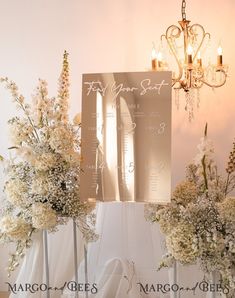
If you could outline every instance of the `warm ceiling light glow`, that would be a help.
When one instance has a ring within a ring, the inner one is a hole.
[[[190,120],[193,118],[193,111],[195,104],[195,98],[199,99],[199,95],[198,91],[204,86],[208,86],[212,88],[218,88],[224,85],[227,79],[227,66],[223,64],[222,47],[218,47],[217,64],[211,65],[210,60],[212,61],[209,56],[209,61],[202,61],[200,50],[206,51],[206,47],[209,47],[211,35],[206,32],[203,26],[198,23],[193,24],[186,18],[186,0],[182,0],[181,9],[182,18],[177,25],[170,25],[166,30],[165,34],[161,34],[161,45],[164,45],[168,48],[163,51],[170,52],[175,60],[177,69],[173,66],[168,69],[173,71],[172,85],[176,93],[176,103],[179,103],[179,90],[184,90],[186,98],[186,109],[188,112]],[[169,65],[169,61],[164,61],[165,65]],[[194,94],[196,89],[198,95]],[[206,55],[203,59],[206,60]],[[159,68],[158,70],[163,70]]]

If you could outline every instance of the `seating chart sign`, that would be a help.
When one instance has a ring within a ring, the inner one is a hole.
[[[84,201],[93,198],[100,201],[158,202],[162,203],[170,201],[171,189],[171,87],[172,72],[152,72],[139,72],[84,74],[82,87],[82,156],[81,197]]]

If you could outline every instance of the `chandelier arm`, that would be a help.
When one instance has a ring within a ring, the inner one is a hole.
[[[208,86],[212,88],[218,88],[224,86],[227,80],[227,73],[223,70],[222,69],[218,71],[223,74],[224,77],[222,82],[219,84],[212,84],[203,79],[203,76],[201,80],[201,81]]]
[[[202,38],[198,47],[193,57],[193,62],[194,62],[198,54],[201,49],[202,46],[204,42],[206,37],[208,36],[210,40],[210,34],[205,32],[205,30],[203,26],[199,24],[196,23],[189,27],[189,32],[192,36],[194,34],[193,31],[194,28],[200,28],[202,31]]]
[[[171,48],[168,42],[167,38],[165,34],[162,34],[160,40],[161,38],[161,43],[165,37],[165,41],[166,40],[169,47],[171,50]],[[174,86],[177,81],[174,79],[172,79],[172,88]]]
[[[182,32],[182,30],[178,27],[176,25],[172,25],[167,28],[166,33],[164,36],[166,40],[170,50],[174,57],[178,66],[178,70],[179,72],[177,77],[172,79],[172,86],[173,86],[177,83],[175,82],[180,82],[180,80],[182,77],[183,73],[183,69],[177,56],[175,47],[173,46],[171,42],[172,38],[179,38]],[[176,33],[174,34],[173,35],[173,30],[176,30]]]

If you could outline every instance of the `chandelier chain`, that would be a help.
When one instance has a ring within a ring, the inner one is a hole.
[[[186,0],[182,0],[182,10],[181,8],[182,16],[182,20],[184,20],[185,22],[186,18]]]

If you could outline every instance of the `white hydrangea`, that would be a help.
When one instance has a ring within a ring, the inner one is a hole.
[[[49,143],[52,149],[59,153],[65,153],[73,149],[74,139],[74,137],[70,130],[63,126],[58,126],[51,130],[50,136]]]
[[[184,181],[177,185],[173,193],[173,199],[178,203],[185,205],[189,204],[189,203],[197,200],[198,194],[197,188],[195,183],[188,181]]]
[[[169,251],[174,258],[178,260],[182,263],[184,264],[193,263],[195,262],[198,256],[198,251],[197,240],[195,236],[195,230],[193,226],[189,224],[185,224],[181,223],[181,224],[175,227],[170,234],[166,236],[166,243],[168,251]]]
[[[40,154],[38,154],[33,157],[31,161],[32,165],[39,171],[45,171],[51,168],[56,164],[57,160],[57,159],[56,155],[52,153],[43,152]]]
[[[5,191],[7,198],[7,200],[11,203],[16,206],[23,206],[27,204],[27,201],[25,195],[27,192],[28,188],[26,183],[21,180],[16,178],[17,179],[13,179],[6,182],[5,187]]]
[[[57,224],[57,216],[55,211],[49,206],[43,203],[39,203],[39,202],[33,204],[32,209],[31,216],[32,214],[32,224],[34,228],[39,229],[53,229]]]
[[[41,196],[47,196],[50,190],[50,184],[44,175],[39,176],[38,174],[32,181],[31,184],[31,189],[32,193],[34,193]]]
[[[31,227],[30,224],[26,223],[22,218],[19,218],[8,215],[5,215],[0,221],[0,229],[1,233],[5,234],[5,235],[14,240],[20,240],[25,239],[27,238],[30,231],[31,231]]]

